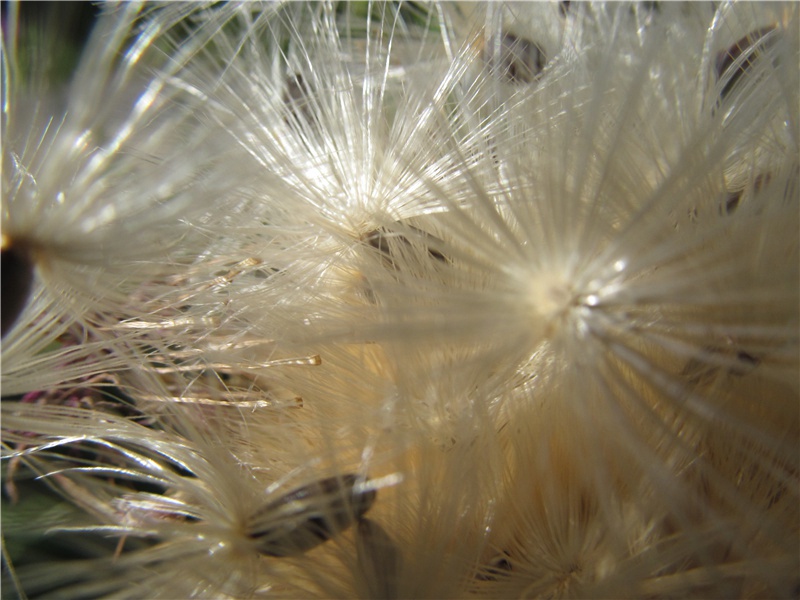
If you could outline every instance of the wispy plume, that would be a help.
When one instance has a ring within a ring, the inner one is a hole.
[[[791,4],[563,3],[255,3],[109,7],[97,24],[62,111],[16,145],[4,143],[3,234],[31,268],[34,290],[3,340],[3,437],[7,488],[22,508],[31,475],[76,508],[45,533],[69,538],[89,559],[48,565],[13,558],[7,569],[20,593],[120,597],[593,597],[794,597],[798,584],[800,517],[798,378],[800,268],[798,194],[798,9]],[[29,130],[16,107],[4,113],[4,133]],[[27,87],[7,76],[3,97],[17,101]],[[89,149],[75,148],[76,131],[101,136]]]

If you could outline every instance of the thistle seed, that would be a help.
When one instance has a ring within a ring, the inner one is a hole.
[[[355,475],[347,475],[323,479],[296,489],[272,501],[254,515],[248,527],[248,536],[256,541],[258,551],[264,555],[278,557],[292,556],[304,553],[323,543],[349,527],[363,516],[374,502],[376,495],[375,490],[356,490],[356,484],[365,480]]]
[[[358,563],[363,579],[367,585],[367,598],[384,599],[397,598],[399,578],[402,562],[400,551],[389,535],[377,523],[365,518],[360,521],[357,529],[356,544]]]
[[[725,100],[736,86],[741,79],[753,65],[760,55],[767,51],[777,38],[778,32],[775,26],[769,26],[751,32],[717,55],[715,66],[715,73],[718,81],[724,81],[724,85],[720,93],[720,100]]]
[[[412,243],[407,237],[401,234],[391,233],[384,228],[380,228],[371,231],[364,235],[362,239],[368,243],[371,247],[381,253],[388,262],[391,267],[395,266],[389,242],[389,237],[398,241],[406,247],[411,247]],[[427,247],[428,256],[440,262],[447,262],[446,256],[437,250]],[[424,240],[436,240],[436,238],[414,227],[410,227],[414,232],[419,234]]]
[[[505,32],[499,39],[489,40],[486,49],[487,54],[486,59],[490,66],[495,69],[507,79],[513,83],[520,83],[529,84],[539,78],[547,62],[545,54],[542,48],[532,41]]]
[[[27,303],[33,281],[33,265],[25,251],[13,246],[4,239],[1,262],[2,278],[2,288],[0,312],[2,323],[1,335],[4,337],[14,324]]]

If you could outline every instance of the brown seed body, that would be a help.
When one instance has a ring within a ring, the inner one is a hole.
[[[512,83],[530,84],[539,78],[547,62],[546,56],[542,48],[534,42],[505,32],[501,37],[489,40],[486,50],[486,59],[490,66],[497,71]]]
[[[27,303],[33,281],[33,265],[26,253],[10,245],[2,249],[2,261],[1,265],[2,279],[2,292],[0,296],[2,300],[0,316],[2,321],[2,336],[4,337],[14,324]]]
[[[374,502],[376,495],[375,490],[356,490],[356,484],[362,479],[352,473],[342,476],[323,479],[296,489],[273,501],[254,515],[248,527],[248,536],[256,541],[259,552],[267,556],[282,557],[303,554],[348,528],[365,514]]]
[[[720,93],[720,99],[724,101],[762,53],[766,52],[775,41],[779,32],[774,26],[769,26],[751,32],[717,55],[715,66],[715,73],[718,80],[725,82]],[[738,65],[734,66],[738,61]]]
[[[366,597],[377,599],[389,599],[399,597],[399,579],[402,566],[402,557],[399,549],[382,527],[369,519],[362,519],[359,523],[356,538],[356,544],[358,563],[363,580],[367,585],[368,589],[364,590]]]

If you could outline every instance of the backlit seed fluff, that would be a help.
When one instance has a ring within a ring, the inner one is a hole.
[[[3,328],[4,527],[9,585],[31,596],[262,598],[794,598],[800,588],[800,127],[798,120],[800,25],[796,3],[276,3],[106,6],[58,119],[28,135],[17,110],[4,113],[4,208],[3,307],[17,321]],[[17,541],[34,534],[66,544],[81,560],[26,554]],[[42,497],[61,508],[39,524],[18,516]],[[78,153],[73,142],[83,129],[111,140]],[[38,253],[60,235],[65,249],[55,263]],[[123,105],[106,114],[105,89]],[[73,290],[75,301],[61,302],[57,290]],[[9,99],[26,89],[11,79]],[[6,281],[20,291],[6,299]]]
[[[202,219],[231,184],[228,178],[235,170],[225,166],[225,178],[214,165],[227,153],[225,139],[200,120],[198,100],[174,81],[202,40],[188,40],[172,55],[164,55],[163,48],[173,45],[188,8],[147,9],[141,4],[105,4],[75,65],[62,66],[71,76],[50,67],[68,61],[70,40],[56,19],[69,14],[69,9],[52,9],[51,19],[22,18],[23,7],[13,1],[4,7],[2,114],[3,142],[2,196],[3,310],[3,394],[18,394],[61,383],[54,374],[66,363],[57,338],[69,326],[89,340],[112,344],[115,337],[106,331],[117,322],[162,309],[164,305],[144,306],[156,292],[149,287],[162,283],[206,245],[187,225],[191,219]],[[56,328],[41,328],[46,321],[57,323]],[[88,377],[104,367],[79,373]],[[38,374],[27,372],[36,361]],[[108,370],[121,368],[109,361]]]

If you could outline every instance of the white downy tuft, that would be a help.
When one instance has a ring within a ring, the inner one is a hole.
[[[27,358],[12,364],[14,393],[37,393],[3,405],[4,456],[14,468],[8,485],[25,505],[15,480],[33,472],[87,514],[74,523],[94,559],[60,564],[43,579],[36,563],[11,569],[22,588],[34,593],[128,597],[581,597],[791,597],[797,593],[800,481],[798,400],[800,300],[798,102],[799,12],[794,4],[579,3],[537,4],[230,3],[142,12],[143,33],[180,23],[196,46],[160,67],[165,87],[194,99],[178,111],[225,154],[218,160],[174,145],[175,169],[163,162],[163,176],[186,181],[196,213],[175,198],[186,236],[168,249],[151,242],[126,302],[104,301],[82,339],[71,321],[49,316],[46,278],[3,347],[31,330]],[[158,120],[130,121],[134,136],[170,135],[172,124]],[[42,339],[68,331],[74,337],[49,360]],[[129,188],[110,186],[109,206],[128,206]],[[123,242],[116,266],[136,254]],[[152,211],[153,233],[170,219]],[[110,387],[122,402],[98,394],[97,385]],[[45,377],[30,366],[58,365]],[[99,550],[97,533],[116,538]]]

